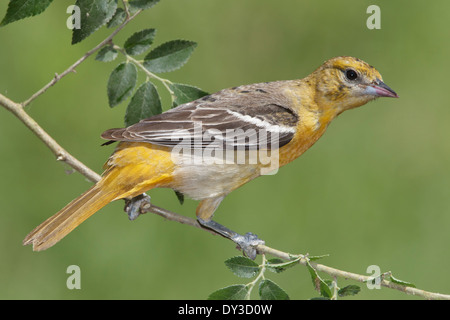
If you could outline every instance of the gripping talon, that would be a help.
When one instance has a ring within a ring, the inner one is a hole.
[[[256,258],[257,253],[256,246],[259,245],[264,245],[266,241],[259,239],[257,235],[250,232],[249,232],[244,235],[237,234],[230,239],[235,242],[243,251],[244,254],[249,258],[253,260]]]
[[[138,218],[138,216],[144,213],[144,209],[148,209],[151,205],[151,197],[144,193],[140,195],[133,198],[129,200],[126,200],[126,204],[124,210],[128,215],[129,220],[134,220]]]

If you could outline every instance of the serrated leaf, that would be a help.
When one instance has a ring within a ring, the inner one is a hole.
[[[159,0],[132,0],[128,1],[129,5],[130,5],[130,9],[136,10],[139,9],[148,9],[155,5],[155,4],[159,2]]]
[[[53,0],[10,0],[8,6],[7,11],[5,16],[0,24],[0,26],[6,25],[12,22],[37,15],[41,13],[51,4]]]
[[[153,42],[156,33],[156,29],[145,29],[135,33],[127,39],[124,45],[125,51],[126,49],[127,54],[132,55],[138,55],[142,53],[148,49]]]
[[[327,257],[329,257],[329,254],[323,254],[325,255],[309,256],[308,257],[309,261],[314,261]]]
[[[112,72],[109,78],[107,87],[107,91],[108,99],[110,107],[114,107],[123,101],[129,96],[130,96],[135,86],[137,79],[137,70],[136,66],[132,63],[127,62],[123,62],[116,67]]]
[[[141,120],[161,113],[162,111],[161,103],[159,95],[154,85],[150,82],[145,82],[137,89],[128,106],[125,115],[125,126],[129,126],[138,122]]]
[[[330,288],[329,285],[320,278],[318,279],[323,281],[320,281],[320,293],[323,297],[330,298],[332,297],[332,293]]]
[[[288,261],[286,262],[280,259],[276,258],[272,259],[267,260],[268,264],[266,264],[267,271],[268,270],[272,272],[279,273],[285,271],[286,269],[298,264],[298,260],[297,259],[293,261]]]
[[[320,293],[323,297],[330,298],[332,297],[332,293],[331,290],[326,282],[319,276],[317,272],[308,261],[307,263],[307,268],[309,272],[315,289],[320,292]]]
[[[248,292],[248,288],[244,285],[233,285],[218,290],[214,292],[209,295],[208,300],[241,300],[245,299]]]
[[[259,293],[261,300],[289,300],[289,297],[285,291],[275,283],[269,279],[265,279],[260,282],[259,287]]]
[[[195,42],[183,40],[175,40],[164,43],[150,52],[144,59],[144,67],[151,72],[157,73],[161,73],[168,72],[176,70],[180,68],[187,62],[191,55],[193,51],[197,45]]]
[[[401,285],[409,287],[411,287],[415,288],[416,286],[412,283],[401,280],[396,278],[391,274],[390,275],[390,280],[395,283]]]
[[[175,96],[175,98],[173,102],[173,107],[175,107],[182,104],[190,102],[205,96],[209,94],[208,93],[196,87],[188,85],[175,83],[170,83],[169,86],[173,92]]]
[[[115,13],[111,19],[107,24],[107,28],[112,28],[117,26],[121,24],[125,21],[126,15],[126,13],[124,9],[122,8],[117,8],[117,9],[115,12]]]
[[[249,278],[251,278],[255,276],[259,271],[259,266],[255,262],[250,259],[246,257],[240,256],[236,256],[238,257],[233,257],[225,261],[225,265],[236,275],[240,277]]]
[[[284,264],[284,260],[278,258],[274,258],[272,259],[267,260],[266,269],[272,272],[276,273],[280,273],[286,270],[282,265]]]
[[[96,60],[104,62],[108,62],[112,61],[117,57],[118,53],[112,46],[105,46],[99,51],[95,59]]]
[[[268,259],[267,262],[267,264],[284,264],[285,262],[285,261],[279,258],[271,258],[273,259]]]
[[[116,11],[117,7],[117,0],[77,0],[75,5],[79,6],[81,14],[80,21],[80,29],[73,28],[72,40],[72,44],[75,44],[83,40],[105,24],[110,20]]]
[[[346,296],[350,296],[358,294],[360,291],[361,290],[359,286],[355,285],[349,285],[345,287],[338,290],[338,296],[342,297]]]

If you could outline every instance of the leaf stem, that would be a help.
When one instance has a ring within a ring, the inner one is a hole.
[[[169,86],[173,83],[169,80],[164,78],[162,78],[153,73],[147,69],[145,67],[140,60],[135,60],[132,56],[128,55],[126,51],[121,47],[117,45],[115,45],[112,47],[121,53],[126,57],[127,61],[131,61],[141,69],[142,69],[147,76],[147,77],[155,79],[161,82],[165,87],[170,94],[172,99],[172,103],[175,99],[175,96],[173,90]]]
[[[127,2],[129,1],[125,0],[122,0],[122,4],[123,4],[126,15],[126,19],[129,19],[130,17],[130,13],[129,8]]]
[[[338,277],[334,276],[332,281],[332,285],[333,293],[331,298],[329,299],[332,300],[337,300],[338,295],[338,291],[339,289],[337,285],[337,278]]]
[[[245,286],[248,288],[247,293],[245,297],[246,300],[249,300],[250,298],[251,293],[254,287],[260,280],[260,279],[265,280],[264,275],[266,268],[267,261],[265,255],[266,254],[262,254],[262,262],[260,266],[259,264],[259,272],[256,278]]]

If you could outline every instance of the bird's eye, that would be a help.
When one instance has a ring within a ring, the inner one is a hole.
[[[347,78],[347,79],[352,81],[357,79],[358,75],[356,71],[352,69],[347,69],[345,72],[345,74]]]

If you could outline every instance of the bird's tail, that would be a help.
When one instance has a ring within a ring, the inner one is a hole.
[[[85,220],[110,202],[116,198],[117,194],[113,192],[109,192],[97,184],[67,205],[57,213],[46,220],[29,233],[23,241],[24,245],[32,244],[34,252],[44,250],[54,245]]]

